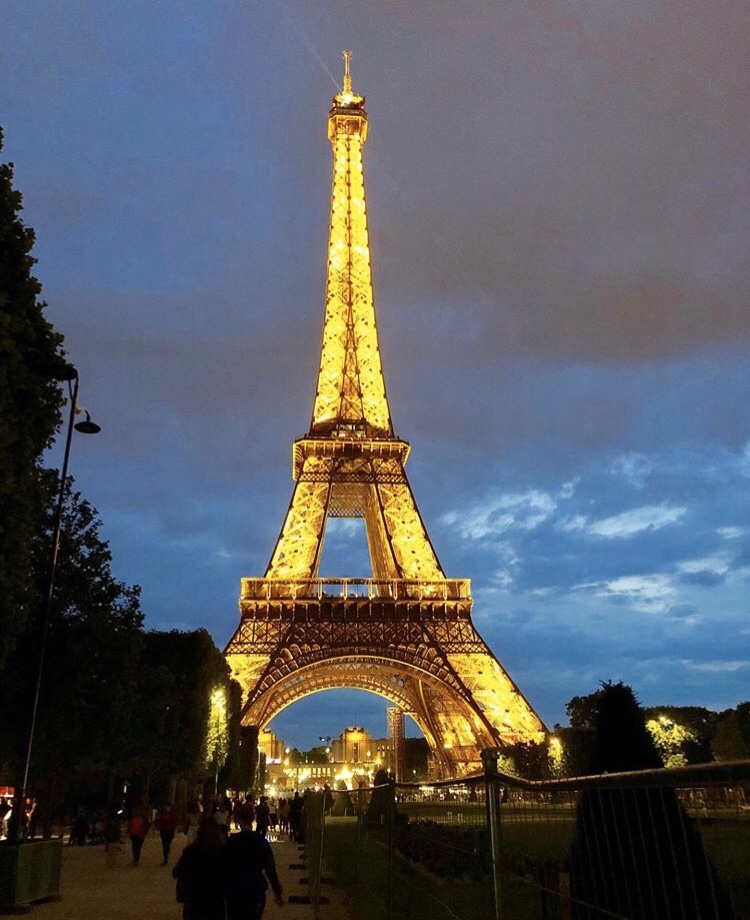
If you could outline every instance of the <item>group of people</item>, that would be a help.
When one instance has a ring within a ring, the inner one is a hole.
[[[237,831],[240,827],[238,816],[245,805],[252,805],[255,813],[255,829],[261,836],[268,838],[270,832],[288,835],[293,841],[299,836],[303,806],[303,798],[296,791],[292,798],[261,796],[256,803],[252,798],[237,798],[220,802],[215,807],[214,818],[226,834],[231,823]],[[194,819],[189,815],[189,822]]]
[[[162,866],[167,865],[175,835],[180,827],[184,827],[186,845],[172,871],[177,882],[176,895],[183,908],[183,920],[259,920],[263,911],[269,885],[278,904],[282,904],[282,890],[268,838],[269,830],[274,829],[289,835],[292,840],[299,839],[304,799],[296,791],[292,798],[274,800],[263,795],[256,804],[253,799],[219,800],[204,811],[197,802],[188,805],[186,822],[180,822],[171,804],[165,804],[149,818],[145,806],[133,804],[124,815],[118,807],[111,810],[103,824],[107,866],[114,866],[124,839],[129,840],[133,867],[139,866],[144,842],[152,825],[159,834],[162,851]],[[70,843],[84,843],[89,824],[80,810],[71,828]],[[235,833],[230,833],[230,825],[234,826]]]
[[[252,828],[257,816],[255,806],[248,801],[235,808],[233,816],[240,831],[228,837],[211,815],[203,816],[198,825],[195,840],[186,846],[172,873],[177,882],[177,898],[183,905],[183,920],[241,920],[259,920],[264,908],[269,884],[280,907],[283,903],[282,892],[271,847],[263,834]]]

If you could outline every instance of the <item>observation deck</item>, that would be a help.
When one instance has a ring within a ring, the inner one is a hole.
[[[320,601],[326,599],[396,601],[471,601],[470,579],[448,579],[429,581],[398,579],[381,580],[361,578],[272,579],[247,577],[241,579],[241,590],[240,603],[247,601]]]

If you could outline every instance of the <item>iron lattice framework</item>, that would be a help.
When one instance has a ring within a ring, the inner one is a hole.
[[[394,434],[381,363],[373,297],[362,154],[368,126],[363,97],[352,92],[347,51],[342,93],[335,95],[328,119],[328,135],[333,148],[333,173],[324,326],[318,382],[309,432],[292,447],[294,488],[290,505],[264,577],[242,579],[239,626],[224,652],[231,669],[246,693],[242,724],[263,726],[294,701],[325,688],[357,688],[377,693],[413,717],[430,743],[440,777],[458,776],[479,768],[481,748],[540,738],[545,727],[473,627],[469,580],[446,578],[419,513],[404,469],[410,446]],[[370,579],[318,579],[326,522],[331,516],[364,518],[373,573]]]

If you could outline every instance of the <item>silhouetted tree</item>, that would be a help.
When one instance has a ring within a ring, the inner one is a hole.
[[[430,749],[427,740],[423,737],[418,738],[406,738],[404,742],[405,754],[405,763],[406,775],[405,779],[408,781],[419,781],[427,779],[428,773],[428,762],[430,754]]]
[[[734,914],[704,851],[701,837],[679,803],[673,787],[619,784],[584,790],[579,803],[570,866],[571,890],[574,920],[598,920],[612,916],[638,920],[677,918],[684,920],[730,919]],[[659,768],[662,764],[632,689],[620,683],[604,685],[599,693],[594,718],[595,741],[590,767],[591,774],[615,773]]]
[[[112,577],[109,545],[100,537],[101,522],[94,507],[73,490],[69,479],[63,508],[60,547],[31,761],[30,790],[52,806],[67,797],[83,780],[90,785],[94,773],[107,773],[113,753],[129,723],[134,697],[133,671],[140,654],[142,618],[138,586],[130,587]],[[39,664],[50,547],[58,489],[56,471],[43,471],[40,481],[48,500],[32,546],[32,595],[37,599],[33,614],[26,622],[9,661],[13,679],[0,682],[0,709],[4,714],[0,727],[0,744],[19,776],[25,755]]]
[[[31,272],[35,261],[31,254],[35,239],[33,230],[21,222],[22,195],[13,188],[13,164],[0,164],[0,637],[0,665],[1,669],[33,605],[31,561],[32,543],[45,501],[44,490],[39,481],[39,463],[42,453],[49,445],[60,420],[61,393],[50,377],[50,367],[64,364],[61,354],[62,337],[44,317],[45,303],[39,300],[41,285]],[[4,143],[0,128],[0,151]]]
[[[214,764],[207,764],[206,753],[212,694],[218,688],[223,689],[229,697],[228,667],[221,653],[205,629],[190,631],[151,631],[144,634],[144,651],[137,669],[137,703],[124,739],[127,748],[123,752],[120,770],[143,777],[147,795],[154,800],[168,798],[172,784],[182,779],[197,782],[214,778]]]
[[[712,741],[712,753],[717,760],[726,761],[750,759],[750,702],[742,702],[734,709],[727,710],[721,713],[718,718],[714,737]]]
[[[256,786],[256,778],[258,770],[258,730],[256,726],[242,727],[239,722],[241,689],[234,681],[232,685],[233,693],[237,697],[238,704],[233,710],[235,714],[230,721],[231,743],[227,767],[227,785],[230,789],[244,793],[254,790]]]

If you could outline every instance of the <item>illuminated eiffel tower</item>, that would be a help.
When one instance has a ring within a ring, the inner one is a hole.
[[[411,445],[395,436],[382,372],[372,288],[362,153],[368,126],[363,97],[353,93],[346,51],[343,90],[334,97],[328,120],[328,135],[333,148],[333,177],[323,340],[318,382],[309,434],[293,443],[293,491],[290,505],[264,577],[241,579],[240,623],[225,651],[226,661],[245,692],[242,723],[262,728],[285,707],[314,692],[334,688],[355,688],[375,692],[414,718],[431,747],[437,777],[454,777],[479,769],[481,748],[541,738],[545,726],[473,627],[469,579],[446,579],[421,518],[404,469]],[[320,579],[318,575],[326,524],[330,517],[364,518],[373,578]]]

